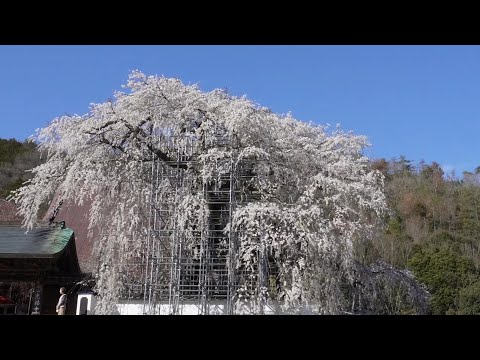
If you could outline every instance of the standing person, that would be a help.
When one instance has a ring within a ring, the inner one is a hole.
[[[60,290],[60,296],[56,306],[56,311],[58,315],[65,315],[66,307],[66,299],[67,301],[66,289],[65,287],[61,287]]]

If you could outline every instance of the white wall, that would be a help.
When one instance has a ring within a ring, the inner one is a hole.
[[[123,301],[116,305],[120,315],[139,315],[143,314],[144,309],[143,302]],[[190,302],[179,305],[179,310],[178,314],[183,315],[197,315],[202,314],[198,303]],[[225,313],[226,303],[224,302],[217,302],[209,304],[209,313],[213,315],[220,315]],[[157,305],[154,313],[160,315],[170,315],[170,307],[168,303],[162,303]],[[148,313],[148,303],[145,308]]]
[[[117,308],[119,315],[144,315],[144,304],[142,300],[129,301],[125,300],[118,303]],[[178,314],[183,315],[201,315],[201,309],[198,302],[185,302],[180,304]],[[226,312],[226,301],[213,301],[208,304],[209,315],[224,315]],[[77,310],[76,314],[80,315],[80,302],[83,297],[87,297],[88,301],[88,305],[87,310],[90,315],[95,306],[96,300],[94,294],[78,294],[77,305]],[[163,303],[157,304],[154,314],[159,315],[170,315],[170,307],[167,301]],[[282,314],[280,307],[269,302],[264,308],[264,315]],[[245,305],[237,308],[237,314],[250,315],[255,314],[253,307],[249,305]],[[296,309],[295,313],[306,314],[314,314],[315,312],[310,309],[303,308],[301,309]],[[145,310],[148,314],[148,304],[146,304]]]

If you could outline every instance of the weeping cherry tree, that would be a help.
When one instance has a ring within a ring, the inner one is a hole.
[[[121,293],[124,271],[129,259],[139,255],[143,240],[149,235],[149,205],[153,197],[177,206],[173,221],[180,232],[196,231],[208,216],[209,209],[200,188],[221,182],[235,168],[247,162],[252,164],[252,177],[248,188],[258,194],[254,201],[239,201],[232,210],[228,223],[223,230],[227,237],[235,234],[235,253],[229,265],[244,272],[256,271],[260,252],[273,261],[278,269],[277,287],[273,291],[267,284],[257,293],[248,293],[248,289],[240,283],[237,289],[238,308],[244,300],[258,305],[267,297],[279,302],[286,313],[297,313],[300,308],[311,307],[316,313],[341,314],[350,305],[342,284],[354,281],[354,243],[369,241],[381,225],[386,210],[382,174],[369,168],[369,160],[362,153],[368,143],[365,137],[296,120],[290,114],[280,115],[256,104],[244,97],[234,97],[221,90],[202,92],[196,85],[186,85],[177,79],[146,75],[134,70],[122,92],[116,92],[112,100],[91,106],[89,113],[82,116],[64,116],[54,119],[47,127],[37,130],[34,138],[41,152],[47,157],[46,162],[32,169],[33,178],[13,195],[26,228],[31,230],[40,220],[37,216],[40,205],[55,195],[78,204],[90,201],[89,229],[98,228],[99,233],[95,240],[94,255],[98,261],[96,289],[99,295],[98,313],[112,313]],[[149,164],[154,160],[167,164],[188,146],[192,146],[195,158],[186,159],[185,178],[180,185],[165,181],[154,188]],[[195,258],[195,238],[185,237],[184,248]],[[223,139],[236,139],[226,143]]]

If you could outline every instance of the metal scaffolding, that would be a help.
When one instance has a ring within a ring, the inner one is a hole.
[[[223,304],[225,314],[236,314],[235,303],[240,286],[251,294],[259,295],[271,286],[272,268],[264,251],[259,250],[256,269],[253,273],[239,268],[236,263],[238,246],[235,232],[230,229],[232,217],[238,205],[260,200],[260,195],[251,184],[255,182],[254,161],[237,161],[239,142],[235,136],[227,136],[225,131],[218,129],[201,140],[186,133],[181,136],[159,136],[155,138],[154,149],[160,149],[162,156],[152,152],[152,160],[149,164],[148,175],[151,186],[149,202],[148,230],[139,252],[132,256],[128,264],[124,299],[143,300],[143,314],[179,314],[183,303],[197,304],[199,314],[209,314],[212,302]],[[203,200],[208,211],[196,229],[185,230],[178,222],[179,206],[186,189]],[[200,157],[210,148],[228,150],[231,155],[227,162],[222,162],[222,169],[212,175],[208,181],[203,181],[198,171],[205,165],[205,157]]]

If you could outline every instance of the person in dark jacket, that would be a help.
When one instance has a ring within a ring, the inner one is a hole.
[[[65,315],[66,307],[66,299],[67,301],[66,289],[65,287],[61,287],[60,290],[60,296],[56,306],[56,311],[58,315]]]

